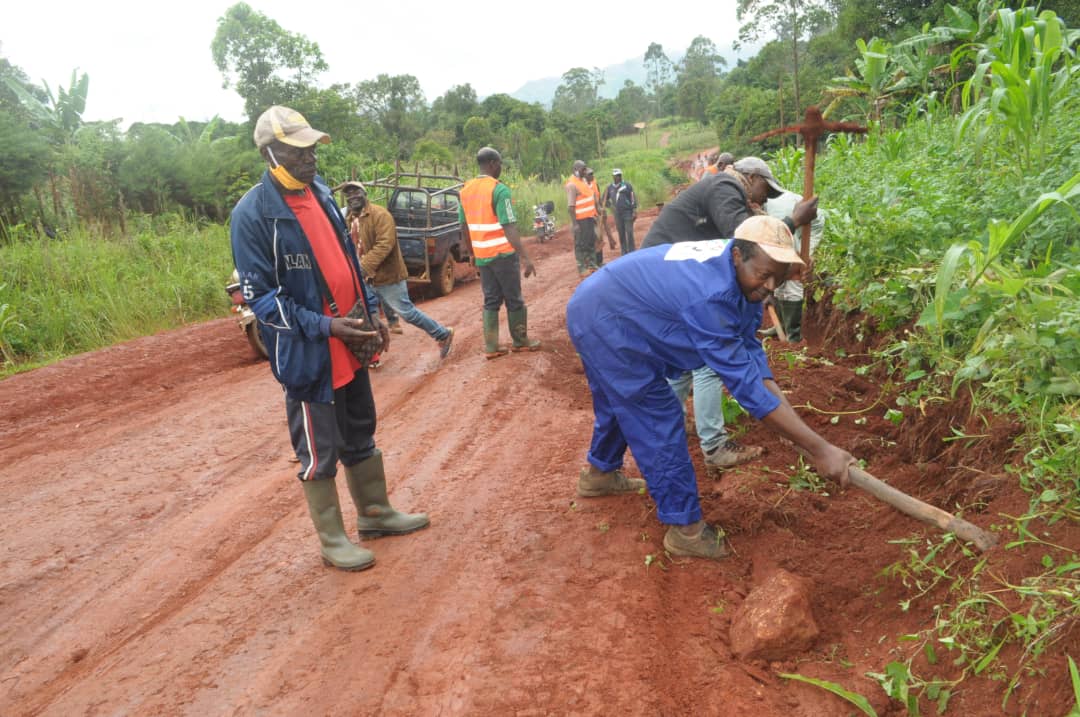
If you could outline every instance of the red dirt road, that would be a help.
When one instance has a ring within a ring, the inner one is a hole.
[[[577,282],[566,231],[546,246],[534,246],[540,276],[524,281],[533,335],[545,340],[542,352],[487,361],[480,354],[480,290],[475,281],[421,307],[457,331],[454,353],[440,365],[434,343],[411,326],[398,336],[373,379],[380,420],[377,439],[384,453],[392,500],[400,509],[429,511],[433,526],[414,535],[368,542],[379,562],[366,573],[345,573],[323,567],[290,456],[282,396],[266,365],[254,359],[234,321],[224,318],[76,357],[0,383],[0,715],[600,715],[745,715],[789,717],[848,714],[854,710],[831,694],[775,676],[789,670],[839,682],[869,698],[881,714],[893,714],[878,684],[862,675],[895,658],[895,636],[921,628],[931,612],[929,603],[902,614],[895,606],[907,591],[877,575],[883,566],[903,557],[903,547],[886,542],[929,531],[860,493],[830,497],[787,489],[794,453],[754,425],[746,439],[771,447],[765,460],[714,483],[700,474],[706,516],[725,525],[738,555],[720,564],[665,558],[651,500],[644,496],[586,500],[573,494],[592,428],[591,400],[564,327],[564,307]],[[777,566],[810,578],[821,637],[802,661],[740,663],[728,649],[731,615],[759,578]],[[857,410],[875,399],[877,388],[843,366],[807,365],[791,375],[776,351],[773,362],[793,401],[831,410]],[[896,430],[874,410],[865,426],[831,425],[825,415],[810,414],[814,427],[871,462],[868,469],[919,495],[926,471],[886,455]],[[1042,684],[1023,682],[1018,692],[1031,714],[1061,714],[1068,706],[1061,660]],[[973,685],[950,703],[950,714],[995,714],[1001,695]],[[356,515],[339,480],[347,526]],[[639,241],[652,217],[641,216]],[[988,517],[968,516],[988,528]]]

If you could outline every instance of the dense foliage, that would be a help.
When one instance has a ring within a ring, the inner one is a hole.
[[[1020,677],[1046,669],[1037,659],[1080,621],[1080,563],[1074,546],[1053,545],[1039,527],[1080,518],[1080,125],[1079,1],[1014,8],[983,0],[947,5],[941,0],[739,0],[746,38],[776,37],[754,57],[727,71],[711,41],[698,36],[678,65],[654,42],[645,51],[646,87],[626,83],[613,101],[598,97],[603,75],[580,67],[567,70],[551,109],[497,94],[480,100],[469,84],[457,85],[428,105],[414,77],[382,75],[354,86],[315,87],[312,80],[324,67],[318,48],[241,3],[226,12],[214,44],[214,57],[254,114],[272,99],[294,105],[335,139],[319,152],[320,171],[331,180],[385,174],[397,160],[468,168],[475,148],[490,143],[502,149],[520,223],[527,231],[532,204],[561,197],[561,180],[573,158],[586,158],[603,184],[617,165],[633,183],[643,206],[662,201],[680,180],[669,159],[718,143],[724,150],[766,155],[783,185],[800,188],[803,151],[780,137],[761,145],[749,139],[759,132],[798,121],[807,104],[819,104],[831,118],[857,120],[871,129],[863,139],[840,133],[826,138],[816,173],[827,217],[825,238],[817,254],[818,296],[854,316],[860,336],[879,335],[874,359],[901,388],[891,421],[966,392],[976,410],[1008,412],[1026,423],[1020,459],[1005,467],[1032,496],[1029,512],[1008,518],[1009,550],[1039,550],[1040,571],[1016,585],[997,584],[982,561],[947,536],[885,570],[913,588],[904,610],[936,587],[933,624],[903,639],[926,654],[949,649],[963,674],[945,681],[917,674],[912,663],[916,648],[872,676],[913,715],[931,699],[943,711],[950,693],[965,676],[985,674],[1006,683],[1004,702]],[[178,122],[172,125],[82,122],[89,79],[74,73],[67,88],[38,87],[0,57],[0,313],[0,366],[25,365],[217,313],[230,260],[223,219],[262,169],[246,124]],[[1021,663],[1008,672],[994,659],[1009,642],[1023,647]],[[820,685],[857,703],[858,696],[829,683]],[[979,441],[959,428],[954,440]]]
[[[928,44],[961,38],[960,34],[890,45],[891,38],[926,30],[947,12],[942,0],[867,2],[863,0],[739,0],[740,38],[767,42],[757,55],[728,70],[720,50],[706,36],[695,37],[677,64],[657,42],[642,50],[648,79],[643,87],[627,81],[612,100],[599,97],[603,72],[580,67],[567,68],[550,108],[497,94],[480,100],[469,83],[459,84],[428,104],[415,77],[383,75],[351,85],[318,86],[318,77],[328,68],[318,45],[239,1],[220,17],[210,51],[224,81],[245,99],[247,123],[177,121],[170,125],[135,122],[124,132],[117,122],[83,122],[82,114],[92,83],[86,74],[73,73],[68,87],[38,87],[17,67],[0,57],[0,148],[7,158],[0,172],[0,242],[22,224],[42,234],[56,234],[89,223],[125,230],[126,213],[178,211],[220,221],[262,169],[249,137],[253,119],[270,103],[293,105],[335,140],[320,153],[321,172],[332,181],[384,173],[396,161],[436,163],[468,173],[475,149],[489,143],[505,151],[520,176],[550,182],[561,180],[573,158],[598,163],[610,138],[635,131],[637,124],[674,113],[712,127],[721,146],[739,154],[766,152],[792,140],[779,137],[760,147],[748,141],[759,132],[797,120],[806,104],[830,104],[839,113],[895,123],[895,113],[881,114],[884,101],[936,91],[940,102],[957,75],[994,58],[975,59],[946,73],[923,52]],[[982,132],[987,93],[977,82],[963,93],[973,131]],[[851,39],[871,26],[890,36],[853,47]],[[1080,2],[1043,2],[1070,19]],[[976,0],[961,0],[960,10],[974,14]]]

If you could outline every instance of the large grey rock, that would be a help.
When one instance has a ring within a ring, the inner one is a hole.
[[[731,649],[741,659],[763,659],[771,661],[783,660],[803,652],[811,647],[819,632],[811,610],[811,582],[779,568],[752,590],[735,614],[730,632]]]

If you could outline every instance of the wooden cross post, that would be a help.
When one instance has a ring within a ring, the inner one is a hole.
[[[788,126],[768,131],[750,139],[755,142],[780,134],[789,133],[797,133],[803,137],[805,150],[804,161],[804,178],[803,199],[809,199],[814,196],[814,170],[818,140],[827,132],[867,133],[867,128],[851,122],[837,122],[825,121],[821,112],[816,106],[809,106],[806,111],[805,118],[802,124]],[[804,262],[809,263],[810,237],[810,227],[808,223],[802,227],[800,254]]]

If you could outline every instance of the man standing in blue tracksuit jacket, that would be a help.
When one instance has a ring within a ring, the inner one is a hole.
[[[378,321],[378,299],[362,280],[356,250],[327,185],[316,174],[316,145],[330,142],[329,134],[313,129],[298,111],[275,105],[261,115],[255,125],[254,142],[269,166],[259,183],[238,202],[231,215],[231,244],[244,298],[256,314],[274,374],[284,388],[290,436],[301,467],[299,477],[320,542],[324,563],[347,571],[363,570],[375,564],[372,552],[352,544],[345,532],[335,480],[339,460],[345,468],[347,485],[358,512],[358,533],[361,538],[408,533],[428,526],[427,515],[397,513],[388,502],[381,452],[375,446],[376,411],[367,369],[349,347],[381,336],[384,351],[389,342],[388,328]],[[362,299],[376,330],[363,330],[362,321],[344,316]]]
[[[802,263],[792,246],[791,232],[782,221],[757,215],[737,226],[734,240],[684,242],[640,250],[606,266],[579,285],[567,307],[567,328],[583,363],[593,398],[595,419],[587,466],[580,473],[577,493],[585,498],[631,492],[646,486],[656,503],[659,521],[670,525],[663,542],[670,554],[719,559],[729,554],[722,532],[703,522],[680,402],[665,378],[706,365],[718,373],[731,394],[750,414],[806,451],[819,474],[847,485],[847,467],[856,461],[850,453],[827,442],[799,418],[773,379],[762,347],[755,334],[762,317],[762,303],[785,279],[793,265]],[[619,469],[628,445],[646,480],[626,478]]]

